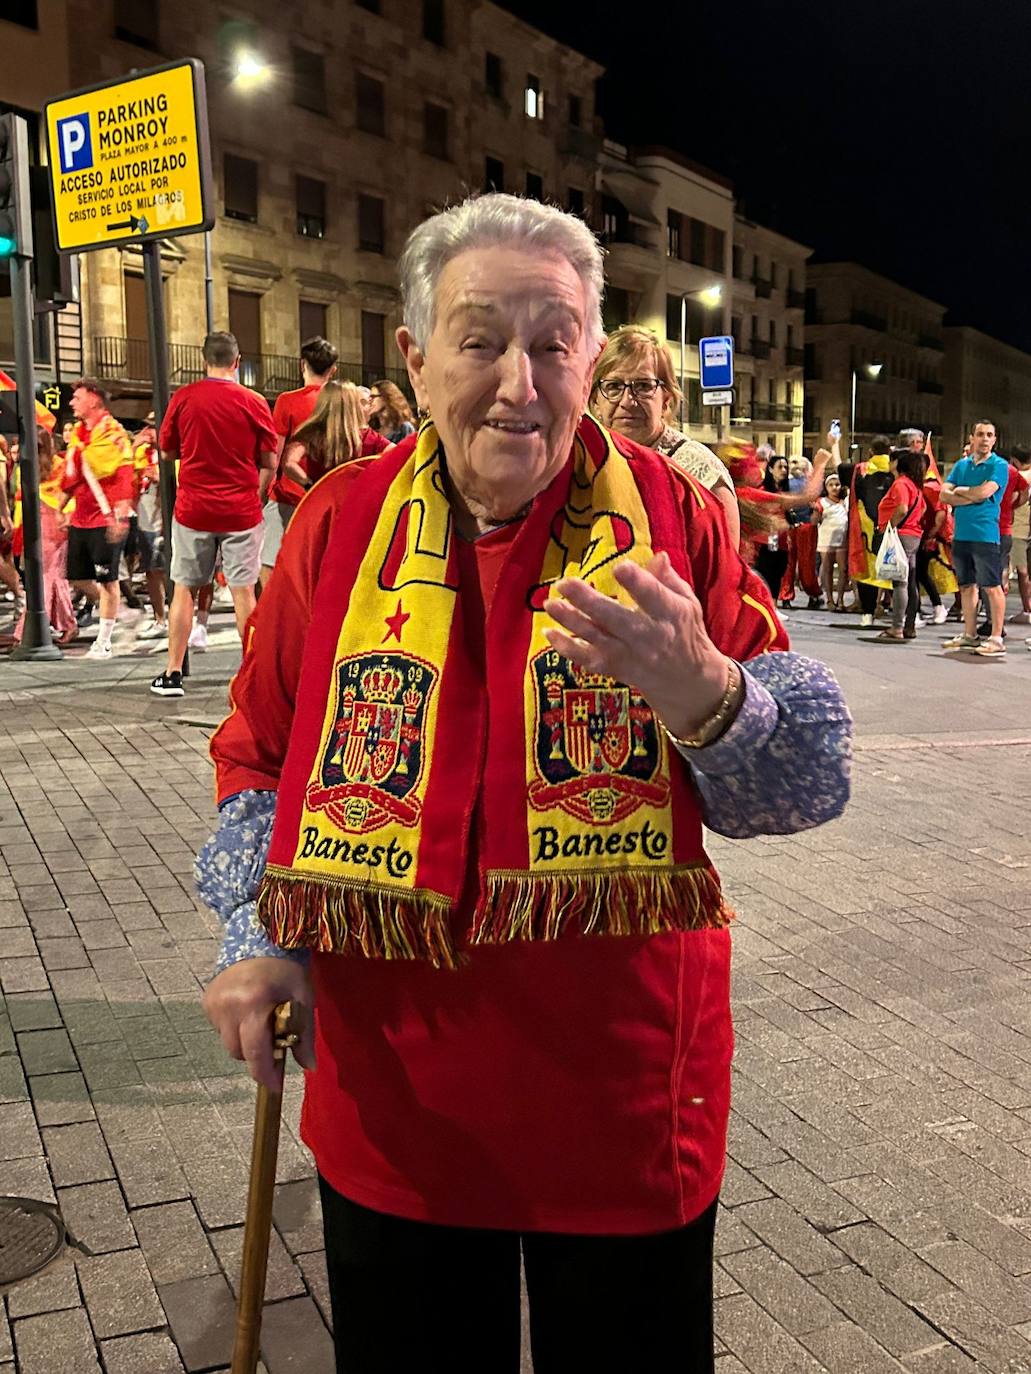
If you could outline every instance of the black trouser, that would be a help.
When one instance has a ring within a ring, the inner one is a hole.
[[[931,576],[930,567],[932,557],[934,551],[922,546],[917,555],[917,582],[927,593],[932,606],[936,607],[942,604],[941,596]]]
[[[530,1314],[530,1336],[535,1374],[710,1374],[713,1370],[712,1275],[716,1202],[688,1227],[646,1236],[581,1236],[444,1227],[397,1218],[353,1204],[320,1179],[338,1374],[518,1374],[520,1366],[520,1243],[522,1247]]]
[[[781,585],[788,562],[788,549],[771,550],[767,545],[760,545],[757,550],[755,565],[756,572],[761,576],[768,586],[775,604],[779,597]],[[784,540],[786,536],[782,534],[780,539]]]
[[[881,589],[866,582],[857,581],[856,586],[862,613],[871,616],[876,613],[878,599]]]

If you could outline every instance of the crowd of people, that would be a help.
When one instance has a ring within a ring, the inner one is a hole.
[[[275,564],[286,526],[306,489],[337,464],[383,452],[414,431],[414,418],[403,392],[388,379],[367,387],[336,379],[338,350],[322,337],[306,341],[300,351],[301,388],[280,394],[271,410],[265,398],[238,382],[239,350],[233,335],[219,331],[205,338],[205,377],[174,392],[158,435],[152,413],[134,434],[111,413],[109,393],[98,379],[83,377],[71,390],[72,415],[58,444],[46,423],[37,426],[41,535],[45,609],[56,642],[67,647],[96,620],[96,632],[85,658],[110,659],[118,621],[127,621],[134,641],[168,641],[167,668],[151,683],[151,690],[161,696],[184,696],[182,668],[187,649],[205,651],[210,608],[218,596],[231,598],[240,637]],[[22,637],[25,602],[19,567],[23,555],[18,442],[0,439],[0,578],[15,609],[14,643]],[[176,497],[171,528],[171,605],[165,606],[166,561],[161,503],[160,461],[175,463]]]

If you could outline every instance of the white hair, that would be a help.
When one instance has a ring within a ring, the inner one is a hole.
[[[600,305],[604,288],[603,251],[593,233],[581,219],[558,208],[505,193],[489,193],[470,198],[427,219],[410,234],[400,259],[399,269],[404,321],[418,346],[423,352],[434,327],[437,281],[447,263],[464,250],[493,245],[509,245],[538,253],[551,252],[566,258],[582,280],[587,300],[586,339],[589,352],[601,346],[604,335]]]

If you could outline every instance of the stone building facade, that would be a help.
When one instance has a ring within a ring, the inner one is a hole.
[[[1031,445],[1031,356],[974,328],[959,325],[944,330],[945,345],[943,423],[944,454],[949,459],[959,456],[973,424],[979,419],[990,419],[996,424],[999,450],[1007,454],[1013,444]]]

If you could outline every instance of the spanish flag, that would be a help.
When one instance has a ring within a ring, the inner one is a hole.
[[[56,416],[49,410],[37,401],[35,404],[37,425],[41,426],[51,432],[56,428]],[[0,368],[0,392],[16,391],[16,383],[10,375]]]
[[[924,453],[928,460],[928,470],[926,476],[940,482],[943,480],[937,464],[932,445],[932,436],[930,430],[926,436],[924,448]]]

